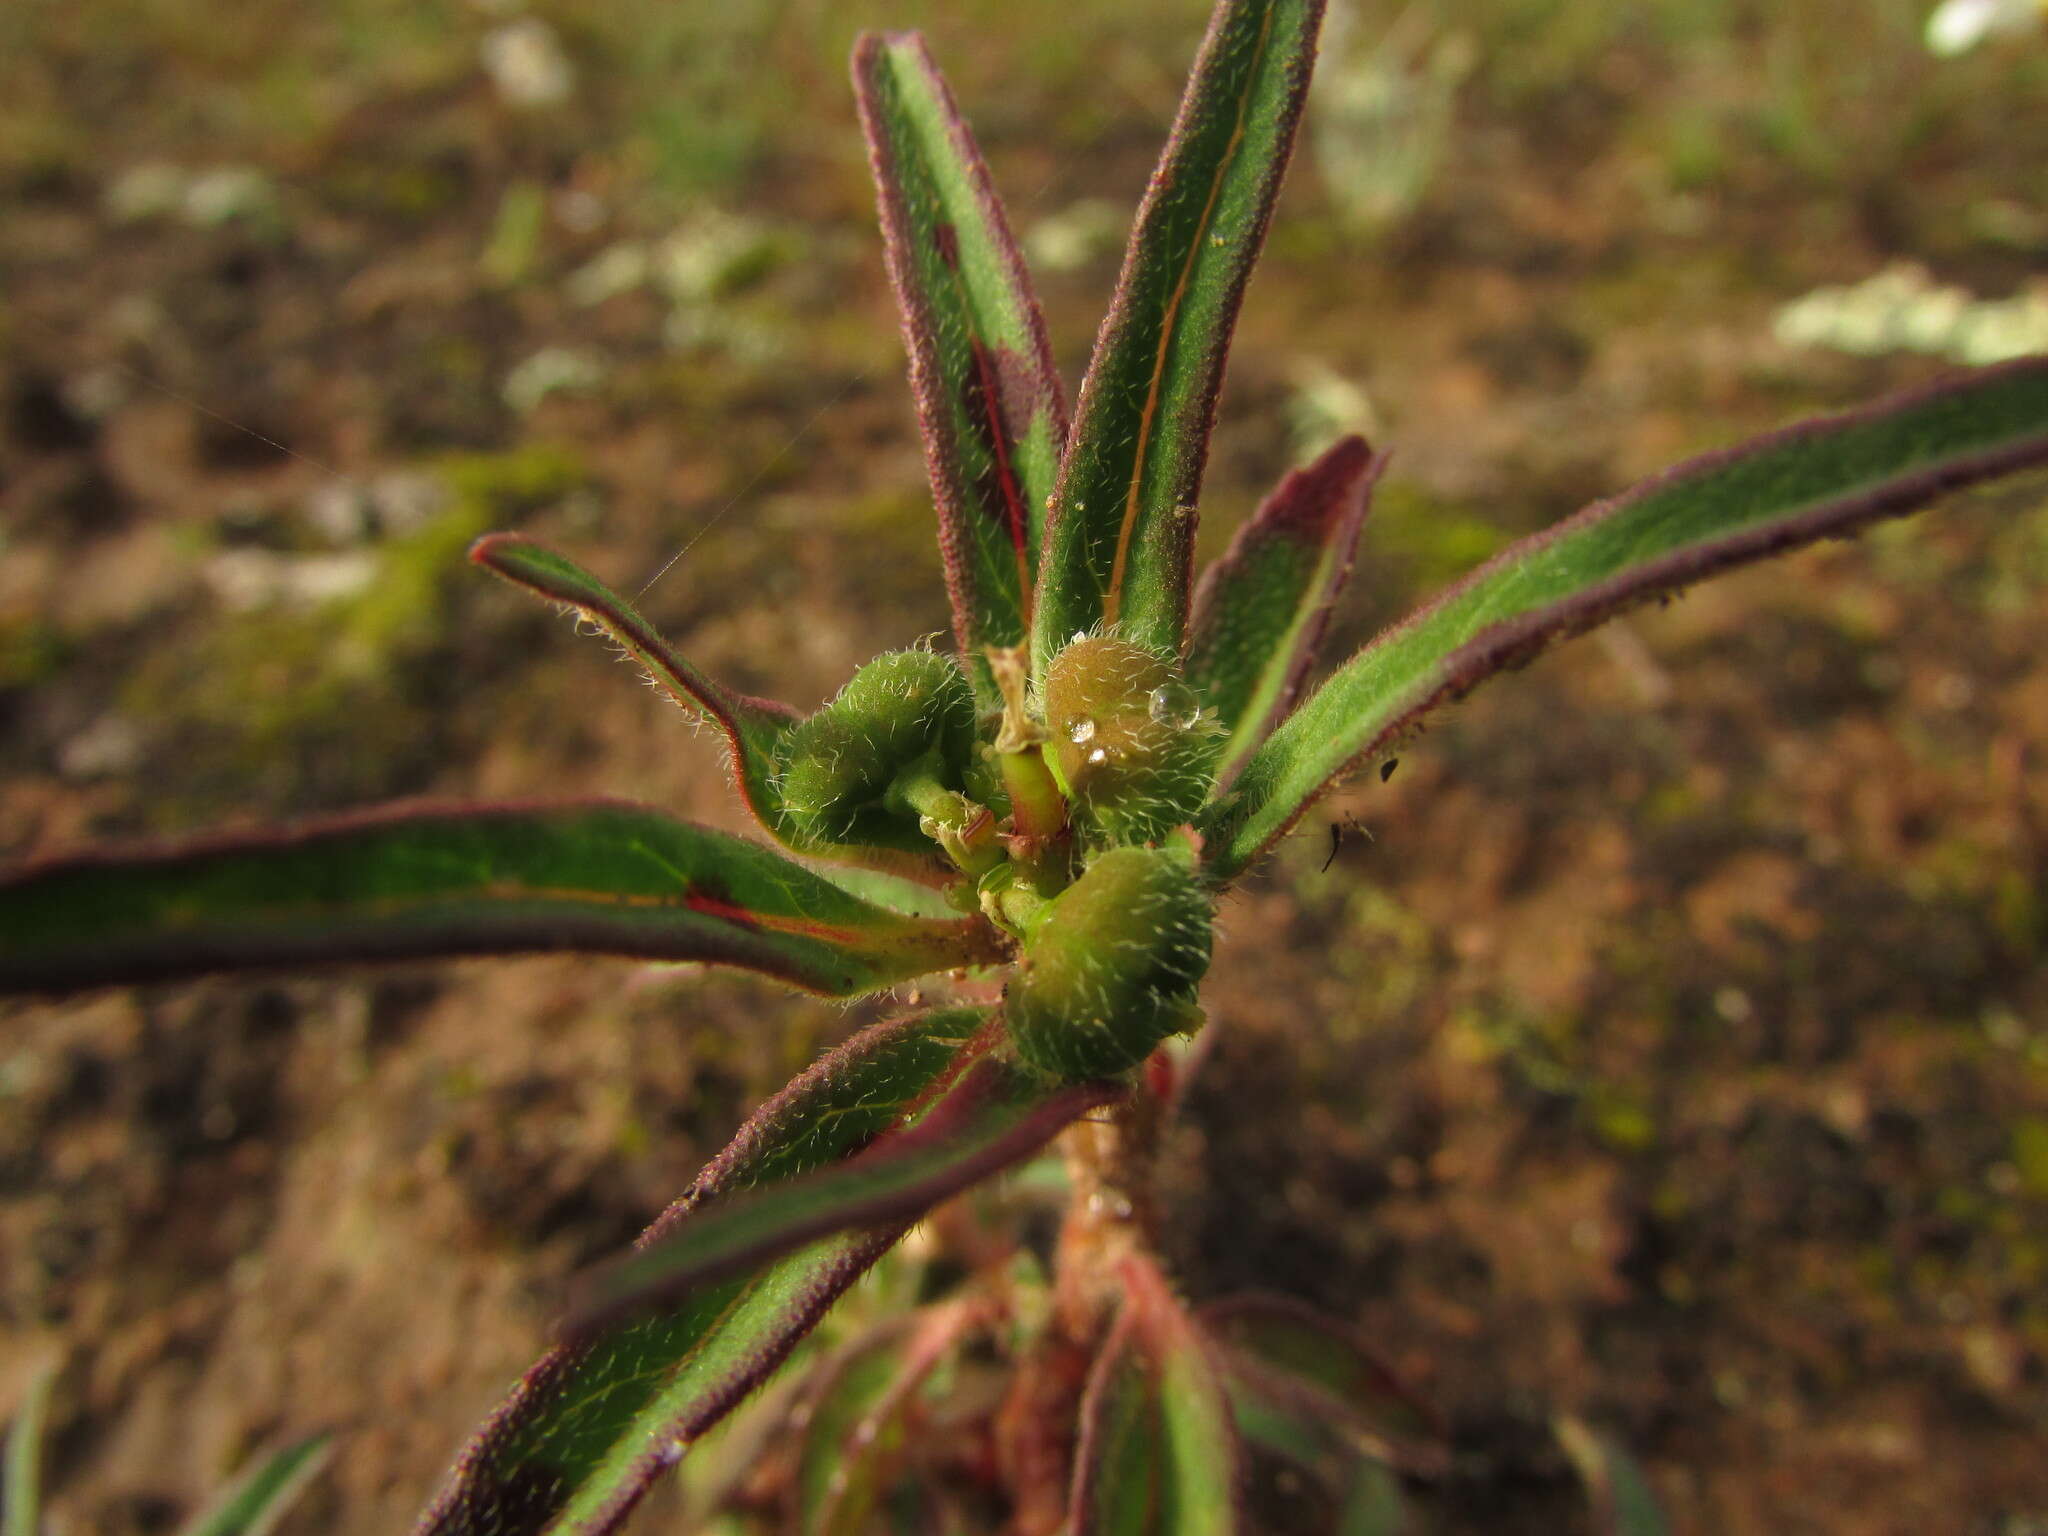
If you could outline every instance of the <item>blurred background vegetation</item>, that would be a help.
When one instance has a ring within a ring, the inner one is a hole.
[[[716,758],[598,649],[461,564],[477,531],[525,526],[632,591],[691,654],[738,685],[815,705],[866,655],[949,623],[844,59],[861,27],[923,27],[977,131],[1035,265],[1071,389],[1207,6],[1155,0],[1073,11],[966,0],[613,0],[598,6],[491,0],[11,0],[0,21],[0,852],[315,811],[396,795],[625,793],[731,826]],[[1380,1332],[1457,1418],[1474,1470],[1438,1494],[1443,1529],[1564,1529],[1570,1480],[1530,1431],[1565,1410],[1611,1428],[1641,1453],[1681,1530],[2048,1530],[2048,792],[2048,511],[2039,479],[1688,597],[1499,685],[1300,835],[1226,915],[1218,1071],[1187,1132],[1183,1273],[1198,1294],[1254,1282],[1302,1293]],[[1919,3],[1732,0],[1340,4],[1305,143],[1247,308],[1202,511],[1212,552],[1286,466],[1354,428],[1394,448],[1337,652],[1506,541],[1688,453],[1972,362],[2048,347],[2048,42],[2022,31],[1937,59]],[[43,1358],[63,1357],[54,1489],[75,1530],[163,1530],[261,1438],[322,1423],[348,1433],[296,1529],[383,1530],[418,1503],[456,1438],[536,1349],[565,1272],[630,1237],[756,1100],[850,1022],[749,981],[537,961],[328,981],[206,986],[8,1011],[0,1028],[0,1412]]]

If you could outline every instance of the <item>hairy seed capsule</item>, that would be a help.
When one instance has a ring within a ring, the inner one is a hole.
[[[1196,987],[1208,967],[1211,947],[1211,904],[1195,873],[1189,848],[1174,843],[1157,848],[1119,847],[1101,854],[1072,885],[1049,904],[1026,938],[1020,971],[1006,995],[1006,1016],[1019,1054],[1029,1063],[1070,1081],[1116,1074],[1141,1062],[1164,1037],[1192,1026]]]
[[[1049,734],[1047,755],[1065,790],[1103,842],[1151,841],[1197,814],[1211,787],[1220,734],[1212,718],[1203,716],[1196,694],[1177,676],[1171,663],[1150,650],[1115,636],[1080,636],[1062,650],[1048,667],[1043,697]]]
[[[958,665],[931,651],[910,650],[883,654],[863,666],[834,699],[790,731],[782,741],[780,786],[785,810],[797,833],[816,840],[879,842],[887,845],[927,848],[914,810],[888,802],[890,788],[904,772],[923,767],[948,788],[957,788],[974,746],[975,708],[971,687]]]

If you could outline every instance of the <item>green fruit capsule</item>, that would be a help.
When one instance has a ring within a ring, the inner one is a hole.
[[[1194,871],[1192,852],[1176,842],[1159,848],[1119,847],[1100,854],[1075,883],[1046,905],[1025,940],[1019,971],[1006,996],[1007,1023],[1019,1054],[1032,1065],[1070,1081],[1113,1075],[1140,1063],[1166,1035],[1188,1030],[1198,1020],[1194,993],[1211,960],[1212,905]]]
[[[1043,696],[1049,737],[1045,752],[1057,778],[1088,824],[1107,842],[1149,842],[1195,817],[1211,789],[1221,733],[1169,661],[1150,650],[1114,636],[1082,636],[1059,653],[1048,667]]]
[[[780,747],[782,804],[794,829],[803,837],[827,842],[858,841],[925,849],[931,845],[918,830],[919,813],[890,792],[907,775],[916,775],[956,789],[973,752],[976,712],[971,688],[962,670],[948,658],[921,649],[882,654],[861,668],[836,697],[785,735]]]

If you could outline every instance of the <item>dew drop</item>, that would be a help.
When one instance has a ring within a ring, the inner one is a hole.
[[[1178,729],[1190,729],[1198,722],[1200,715],[1199,703],[1194,694],[1185,684],[1170,681],[1154,689],[1148,697],[1148,714],[1153,721]]]
[[[1097,722],[1091,717],[1084,716],[1074,722],[1069,731],[1069,738],[1075,745],[1082,745],[1093,739],[1097,731]]]
[[[1096,746],[1086,754],[1086,761],[1092,765],[1099,765],[1107,761],[1109,755],[1107,749],[1101,746]]]

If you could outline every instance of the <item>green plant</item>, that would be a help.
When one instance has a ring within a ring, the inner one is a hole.
[[[320,1433],[257,1457],[203,1509],[180,1528],[182,1536],[263,1536],[272,1531],[332,1454],[333,1436]],[[34,1376],[6,1439],[4,1463],[0,1463],[0,1536],[42,1536],[41,1486],[49,1405],[59,1373],[49,1366]]]
[[[961,659],[917,649],[879,657],[814,715],[732,692],[693,668],[621,597],[564,557],[514,534],[479,541],[475,562],[600,626],[724,744],[741,798],[774,849],[620,802],[388,808],[264,834],[54,857],[0,880],[0,987],[50,992],[232,969],[436,955],[572,950],[729,964],[842,998],[944,973],[948,1000],[864,1030],[773,1097],[629,1254],[584,1281],[563,1334],[466,1451],[420,1527],[434,1533],[612,1530],[651,1484],[787,1361],[835,1300],[940,1202],[1059,1141],[1071,1189],[1052,1274],[1000,1246],[950,1290],[933,1269],[912,1321],[878,1327],[810,1371],[807,1426],[782,1477],[808,1531],[959,1528],[981,1515],[1024,1531],[1204,1532],[1235,1529],[1243,1441],[1300,1464],[1353,1531],[1398,1519],[1398,1469],[1426,1471],[1445,1455],[1433,1417],[1340,1325],[1276,1300],[1185,1306],[1160,1269],[1151,1169],[1208,962],[1215,900],[1353,768],[1379,760],[1432,711],[1560,638],[1715,572],[1919,507],[1944,490],[2048,460],[2048,359],[2025,359],[1699,459],[1508,549],[1301,695],[1383,459],[1354,436],[1287,477],[1197,586],[1190,563],[1204,460],[1231,331],[1298,123],[1321,14],[1316,0],[1222,0],[1147,198],[1071,424],[1027,277],[976,150],[923,46],[910,35],[865,38],[854,63],[938,510]],[[920,1463],[910,1428],[971,1371],[977,1339],[1012,1363],[1001,1393],[951,1395],[958,1444],[986,1425],[993,1466]],[[1579,1429],[1566,1442],[1608,1480],[1609,1503],[1638,1507],[1615,1455]]]

